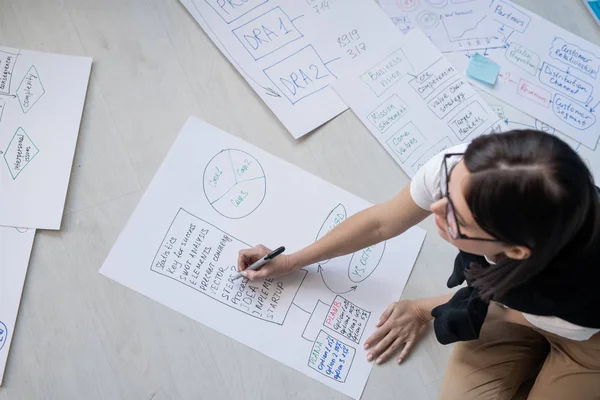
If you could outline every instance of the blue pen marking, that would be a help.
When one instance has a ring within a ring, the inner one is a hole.
[[[555,37],[549,51],[550,58],[551,57],[592,77],[596,80],[600,67],[600,58],[574,44],[568,43],[563,38]]]
[[[264,69],[264,73],[271,81],[288,99],[293,105],[303,99],[328,87],[336,78],[334,74],[328,69],[326,65],[338,59],[331,60],[326,63],[322,60],[312,45],[308,45],[297,52]]]
[[[495,5],[493,2],[491,7],[496,21],[509,28],[520,33],[524,33],[528,27],[531,21],[531,17],[526,14],[515,7],[501,0],[496,0]]]
[[[347,376],[350,370],[356,351],[356,349],[342,342],[326,333],[325,331],[321,330],[316,339],[309,355],[308,366],[321,374],[338,382],[345,382]]]
[[[596,117],[588,109],[574,101],[560,94],[556,94],[552,103],[552,109],[556,116],[566,123],[578,130],[586,130],[596,123]]]
[[[229,24],[258,7],[268,2],[270,0],[204,0],[227,24]]]
[[[1,351],[7,341],[8,335],[8,330],[5,324],[1,321],[0,322],[0,349]]]
[[[296,17],[293,21],[280,7],[276,7],[240,26],[231,31],[254,59],[258,60],[266,56],[303,37],[303,35],[292,22],[300,17]]]
[[[539,79],[542,83],[551,88],[570,97],[579,102],[584,104],[589,101],[593,93],[593,86],[571,74],[552,65],[547,63],[543,63],[539,75]]]

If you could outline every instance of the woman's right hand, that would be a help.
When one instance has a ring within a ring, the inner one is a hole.
[[[253,280],[279,277],[291,273],[294,269],[289,255],[281,254],[265,264],[260,269],[253,271],[245,269],[272,251],[263,245],[259,245],[253,248],[241,250],[238,257],[238,269],[244,276],[250,280]]]

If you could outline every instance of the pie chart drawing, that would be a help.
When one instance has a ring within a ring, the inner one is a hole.
[[[255,158],[244,151],[233,149],[225,149],[214,156],[206,166],[203,176],[203,186],[205,195],[212,208],[223,216],[230,219],[237,219],[246,217],[256,210],[262,203],[266,194],[266,179],[263,168]]]

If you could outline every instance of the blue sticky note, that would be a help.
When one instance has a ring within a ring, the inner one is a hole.
[[[490,59],[479,54],[480,53],[476,53],[471,58],[469,65],[466,72],[468,76],[491,85],[494,85],[497,79],[498,75],[500,71],[500,66],[496,63]]]

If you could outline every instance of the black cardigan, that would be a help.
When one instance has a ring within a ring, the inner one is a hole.
[[[510,290],[499,302],[517,311],[540,316],[554,316],[580,326],[600,329],[600,243],[595,248],[573,259],[554,262],[541,273],[524,284]],[[468,286],[460,289],[449,302],[433,309],[434,329],[439,342],[443,344],[477,339],[488,311],[488,304],[479,297],[476,289],[467,282]],[[491,267],[484,257],[466,253],[461,251],[456,258],[453,272],[446,285],[451,288],[462,284],[465,280],[465,271],[473,262],[486,267]]]

